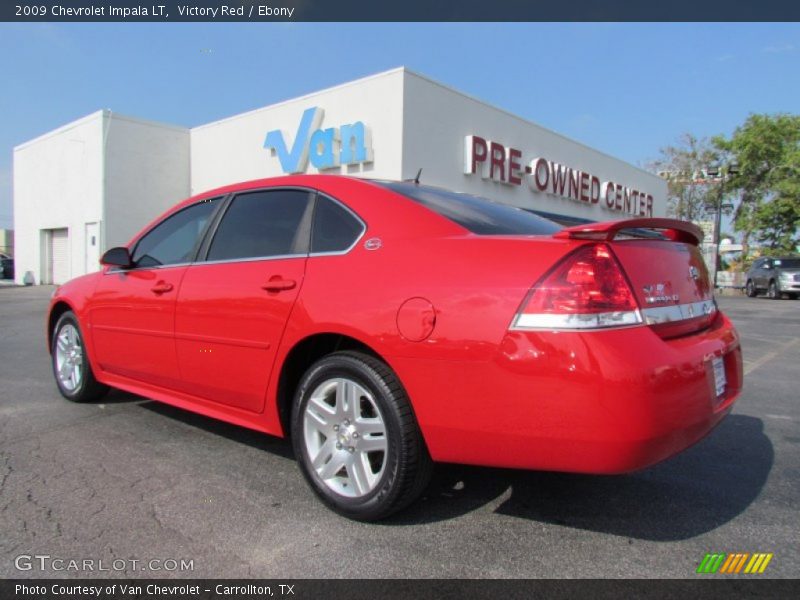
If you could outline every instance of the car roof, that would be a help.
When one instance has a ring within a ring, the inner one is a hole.
[[[256,179],[239,182],[215,188],[195,195],[185,201],[185,203],[191,203],[198,200],[210,198],[226,194],[265,187],[290,186],[302,187],[306,186],[314,188],[323,187],[328,183],[339,181],[368,182],[370,179],[341,175],[307,174],[296,174]]]
[[[218,187],[195,195],[179,202],[153,220],[128,242],[133,244],[139,236],[150,229],[159,221],[194,203],[238,192],[256,191],[265,188],[304,188],[318,191],[343,203],[371,226],[382,230],[384,236],[392,232],[411,232],[420,237],[428,235],[455,235],[468,233],[466,229],[398,193],[385,188],[366,178],[341,175],[301,174],[258,179]]]

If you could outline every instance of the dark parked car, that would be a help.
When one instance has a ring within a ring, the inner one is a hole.
[[[795,300],[800,294],[800,257],[769,257],[758,259],[746,274],[746,292],[749,297],[754,297],[760,292],[766,292],[768,297],[772,299],[780,299],[784,293]]]
[[[0,278],[5,279],[14,279],[14,259],[11,257],[3,253],[0,253]]]

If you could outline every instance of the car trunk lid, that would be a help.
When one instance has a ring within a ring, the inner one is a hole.
[[[665,338],[688,334],[707,328],[717,315],[710,278],[698,245],[702,239],[702,231],[692,224],[672,219],[649,218],[583,225],[559,231],[555,236],[562,238],[602,240],[609,244],[625,273],[642,314],[642,320]]]

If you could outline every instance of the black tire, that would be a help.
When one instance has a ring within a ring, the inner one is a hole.
[[[74,402],[90,402],[100,399],[109,391],[109,387],[97,381],[94,375],[86,353],[83,337],[79,323],[73,312],[67,311],[60,316],[52,332],[51,349],[51,362],[56,383],[60,393],[67,399]],[[59,360],[58,350],[59,336],[67,325],[72,326],[80,346],[75,350],[80,357],[82,369],[80,380],[72,390],[59,377],[58,359]]]
[[[419,497],[426,488],[431,476],[433,466],[406,393],[398,378],[387,365],[375,357],[355,351],[332,353],[313,364],[302,377],[293,402],[291,422],[292,440],[296,458],[304,476],[314,491],[328,507],[348,518],[364,521],[375,521],[386,517],[406,507]],[[360,496],[350,497],[339,493],[323,480],[312,465],[307,446],[304,420],[308,403],[313,393],[325,382],[340,378],[353,382],[368,392],[380,412],[385,427],[386,451],[383,455],[382,472],[371,490]]]
[[[768,298],[775,300],[780,300],[782,295],[777,286],[776,282],[773,280],[769,282],[767,294]]]
[[[747,296],[751,298],[752,298],[757,296],[757,290],[752,280],[747,280],[745,291]]]

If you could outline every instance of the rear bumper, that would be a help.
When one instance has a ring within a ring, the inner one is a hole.
[[[729,320],[721,313],[710,328],[698,334],[665,341],[647,326],[595,332],[508,332],[492,362],[470,363],[396,358],[392,361],[409,392],[432,457],[437,461],[507,467],[590,473],[618,473],[636,470],[664,460],[703,438],[730,410],[742,388],[742,361],[738,335]],[[723,395],[716,394],[711,360],[723,357],[727,383]]]

